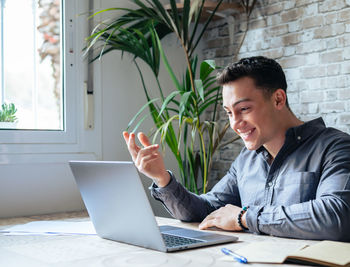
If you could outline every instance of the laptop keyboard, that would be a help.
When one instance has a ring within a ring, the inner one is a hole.
[[[179,236],[171,235],[162,233],[163,238],[167,247],[175,247],[187,245],[204,242],[204,241],[196,239],[183,237]]]

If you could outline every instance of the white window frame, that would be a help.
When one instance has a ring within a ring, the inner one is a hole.
[[[101,112],[95,108],[94,116],[95,120],[95,125],[93,129],[84,129],[84,99],[86,92],[85,84],[87,80],[88,61],[83,58],[84,39],[89,34],[87,17],[89,9],[88,1],[82,1],[62,0],[63,20],[63,39],[64,54],[62,58],[63,64],[65,64],[63,80],[64,118],[64,130],[10,130],[0,129],[0,164],[28,162],[63,162],[72,159],[79,159],[92,158],[97,159],[101,158],[101,127],[100,120],[95,119],[101,116]],[[100,87],[100,62],[94,62],[94,87]],[[101,104],[101,93],[94,93],[94,106]]]

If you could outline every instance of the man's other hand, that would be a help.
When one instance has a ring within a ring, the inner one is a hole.
[[[147,137],[144,133],[139,133],[138,138],[143,147],[143,148],[139,147],[135,141],[135,133],[130,133],[126,132],[123,132],[123,136],[128,148],[130,154],[135,165],[140,172],[151,178],[155,180],[155,181],[159,187],[164,187],[169,183],[170,179],[170,175],[166,170],[164,164],[163,158],[159,151],[159,144],[152,145],[149,141]]]
[[[206,229],[211,227],[215,227],[220,228],[224,230],[231,231],[242,231],[242,228],[239,226],[238,221],[238,216],[241,210],[241,208],[240,207],[229,204],[228,204],[224,207],[222,207],[216,210],[210,214],[200,223],[199,228],[200,230]],[[242,222],[245,227],[245,213],[242,217]]]

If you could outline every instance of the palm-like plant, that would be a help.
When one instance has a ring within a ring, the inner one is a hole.
[[[226,124],[222,128],[216,120],[216,108],[218,104],[222,99],[220,87],[215,85],[215,78],[212,74],[216,68],[214,60],[206,60],[200,64],[199,78],[194,80],[195,87],[195,91],[192,90],[188,69],[179,88],[168,96],[163,103],[159,115],[166,110],[170,110],[175,113],[161,124],[158,127],[153,139],[155,140],[160,133],[160,140],[163,145],[166,140],[168,130],[174,121],[177,121],[179,125],[176,142],[177,147],[175,147],[178,154],[181,152],[181,144],[183,144],[182,152],[183,157],[182,164],[180,168],[182,174],[182,183],[191,191],[197,193],[206,192],[207,188],[208,176],[211,168],[213,156],[215,152],[222,144],[222,140],[230,124]],[[210,120],[202,120],[203,116],[207,111],[210,106],[214,106],[212,116]],[[197,63],[197,57],[191,63],[192,73],[196,73]],[[239,138],[237,136],[228,142],[230,143]],[[174,100],[178,97],[179,101]]]
[[[207,189],[208,177],[214,153],[222,144],[222,140],[228,128],[228,124],[222,127],[216,122],[216,107],[222,98],[219,87],[215,85],[214,71],[216,67],[214,61],[205,61],[200,64],[199,76],[196,80],[198,60],[194,52],[209,24],[223,0],[219,0],[202,27],[199,27],[200,21],[205,5],[205,0],[184,0],[182,10],[178,9],[176,0],[169,0],[170,4],[168,10],[157,0],[129,0],[136,5],[136,9],[120,8],[112,8],[99,11],[93,15],[114,10],[124,11],[125,14],[113,20],[101,22],[95,28],[93,32],[87,39],[88,44],[86,48],[86,52],[93,48],[97,51],[92,60],[99,58],[111,51],[118,50],[132,54],[134,58],[134,62],[140,75],[147,102],[139,111],[129,123],[128,129],[135,123],[134,132],[149,114],[155,123],[154,142],[159,135],[162,144],[167,144],[174,155],[178,164],[182,183],[191,191],[197,193],[205,193]],[[175,33],[183,49],[187,65],[187,69],[181,82],[176,77],[168,61],[161,44],[161,39],[171,33]],[[155,77],[159,91],[159,98],[153,99],[150,95],[136,58],[143,60],[151,69]],[[162,60],[173,82],[175,89],[169,96],[165,97],[158,78],[161,59]],[[214,112],[211,120],[202,120],[202,116],[210,106],[214,106]],[[149,113],[141,117],[141,113],[148,107]],[[178,123],[178,131],[174,126],[174,122]],[[238,138],[234,137],[230,142]]]

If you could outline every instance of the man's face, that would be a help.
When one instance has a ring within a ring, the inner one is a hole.
[[[272,98],[266,98],[263,93],[263,91],[256,88],[253,79],[248,77],[244,77],[223,86],[223,106],[229,116],[230,126],[243,140],[248,150],[256,150],[263,145],[265,145],[273,141],[278,128],[278,123],[275,119],[275,110]]]

